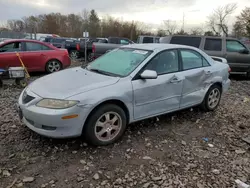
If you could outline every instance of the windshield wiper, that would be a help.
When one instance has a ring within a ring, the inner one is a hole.
[[[90,68],[86,68],[87,70],[98,73],[105,75],[112,76],[114,77],[118,75],[116,75],[111,73],[98,69]]]

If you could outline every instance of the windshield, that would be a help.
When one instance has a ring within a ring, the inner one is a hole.
[[[128,75],[139,65],[152,53],[151,51],[134,49],[128,48],[120,48],[109,52],[100,57],[91,63],[87,68],[89,70],[98,70],[98,72],[103,72],[111,74],[109,75],[114,75],[122,77],[124,77]]]

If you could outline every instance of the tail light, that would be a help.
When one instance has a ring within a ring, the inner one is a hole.
[[[95,45],[93,43],[92,45],[92,53],[95,53],[96,51]]]
[[[65,50],[65,55],[68,56],[69,56],[68,50]]]
[[[80,51],[80,44],[76,44],[76,47],[77,51]]]
[[[231,72],[231,68],[229,66],[228,70],[229,74]]]

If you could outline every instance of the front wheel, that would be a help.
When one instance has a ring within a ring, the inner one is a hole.
[[[220,102],[221,98],[222,90],[221,86],[220,86],[216,84],[217,85],[213,85],[209,88],[208,92],[207,92],[203,102],[201,106],[203,110],[207,111],[211,111],[215,110],[218,106]]]
[[[121,138],[125,131],[127,123],[127,120],[126,115],[123,109],[116,105],[111,104],[107,104],[100,107],[93,113],[92,112],[90,116],[84,127],[83,132],[83,134],[87,141],[91,144],[97,146],[102,146],[112,144],[119,140]]]

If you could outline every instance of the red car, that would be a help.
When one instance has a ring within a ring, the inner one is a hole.
[[[55,72],[70,66],[71,62],[68,53],[67,49],[60,49],[53,46],[49,44],[40,41],[23,39],[15,39],[11,40],[6,40],[0,43],[0,68],[4,69],[9,67],[13,67],[22,66],[16,53],[17,51],[20,55],[21,60],[22,60],[29,72],[44,71],[50,73]]]

